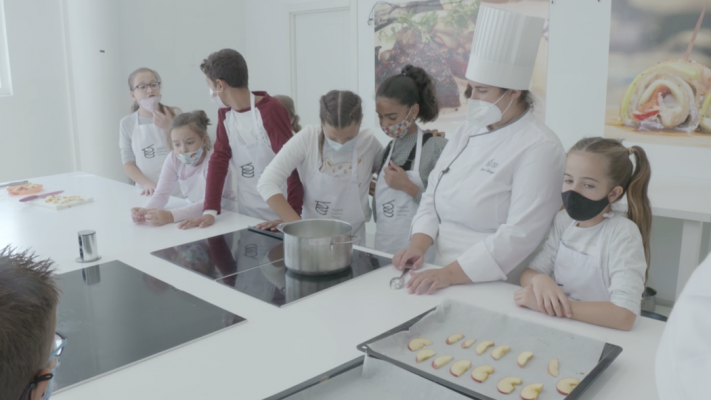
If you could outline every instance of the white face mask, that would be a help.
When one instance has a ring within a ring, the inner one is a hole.
[[[144,98],[145,99],[138,99],[137,102],[140,107],[152,113],[158,108],[158,105],[161,99],[161,95],[156,95],[156,96]]]
[[[221,91],[215,91],[211,88],[209,88],[209,94],[211,102],[218,106],[220,108],[228,107],[222,102],[222,101],[218,93],[223,92]]]
[[[338,152],[348,151],[352,150],[356,142],[356,138],[354,138],[343,144],[337,142],[329,139],[326,136],[326,140],[331,148],[335,151]]]
[[[495,105],[508,93],[508,89],[494,104],[481,100],[468,99],[466,120],[475,126],[482,127],[491,125],[501,121],[505,112],[512,106],[513,98],[502,114],[501,110]]]

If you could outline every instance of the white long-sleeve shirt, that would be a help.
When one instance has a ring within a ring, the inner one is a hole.
[[[647,266],[641,234],[637,225],[626,217],[625,213],[616,212],[614,217],[592,227],[586,228],[571,226],[573,221],[565,210],[561,210],[555,217],[553,225],[546,240],[527,267],[554,278],[554,266],[561,240],[565,246],[580,253],[591,254],[600,254],[601,267],[604,281],[610,294],[610,301],[617,306],[628,309],[636,315],[640,314],[641,302]],[[604,227],[604,237],[600,237]],[[599,242],[600,248],[596,248]]]
[[[711,292],[708,287],[711,280],[711,257],[707,257],[695,270],[675,304],[667,323],[656,355],[656,382],[660,400],[704,400],[710,398],[706,381],[711,374],[711,316]]]
[[[323,160],[320,159],[318,143],[321,127],[308,125],[286,143],[264,171],[258,183],[257,189],[265,201],[277,194],[281,193],[280,187],[295,168],[304,187],[314,172],[319,170],[323,162],[323,168],[321,172],[344,179],[350,179],[350,174],[342,174],[343,169],[348,170],[352,162],[352,151],[335,152],[326,142],[323,147]],[[362,207],[367,222],[370,218],[371,212],[368,200],[371,179],[374,168],[379,170],[382,157],[383,147],[370,129],[362,129],[357,136],[358,161],[357,174]]]
[[[529,111],[517,120],[486,135],[471,138],[464,151],[450,168],[470,168],[470,173],[464,181],[456,181],[444,175],[435,199],[442,226],[490,234],[485,239],[463,250],[457,260],[465,273],[473,282],[485,281],[480,276],[501,276],[509,273],[527,258],[540,244],[562,203],[561,192],[565,161],[565,154],[560,140],[547,126],[539,121]],[[423,233],[436,240],[440,227],[434,205],[434,197],[442,172],[465,146],[472,130],[466,121],[451,137],[429,178],[429,184],[412,224],[411,233]],[[443,185],[455,185],[454,195],[441,195]],[[475,133],[488,132],[486,127]]]

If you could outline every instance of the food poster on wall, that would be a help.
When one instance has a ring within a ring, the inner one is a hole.
[[[438,120],[423,126],[452,134],[465,119],[467,99],[465,93],[467,86],[466,72],[479,8],[484,5],[549,19],[549,4],[547,0],[494,0],[490,1],[472,0],[425,0],[395,3],[379,2],[374,6],[372,24],[375,30],[375,89],[389,76],[399,74],[402,68],[409,64],[420,67],[427,71],[435,80],[440,112]],[[546,22],[541,38],[541,42],[530,88],[534,98],[534,112],[540,120],[544,121],[546,88],[548,23]]]
[[[705,0],[614,0],[612,6],[609,65],[605,133],[606,137],[626,139],[634,142],[689,146],[711,146],[711,68],[711,18],[707,15],[703,18],[687,60],[685,56],[704,8]]]

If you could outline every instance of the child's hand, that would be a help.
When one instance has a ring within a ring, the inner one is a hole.
[[[529,286],[521,288],[514,293],[514,300],[516,305],[521,307],[525,307],[535,311],[542,312],[538,307],[534,291],[532,286]]]
[[[193,227],[197,227],[204,228],[212,225],[215,221],[215,216],[207,214],[197,218],[183,221],[178,225],[178,229],[184,230],[189,229]]]
[[[383,168],[384,178],[388,186],[389,187],[395,190],[406,191],[407,188],[413,184],[407,175],[406,171],[391,160],[389,165]]]
[[[572,318],[572,312],[569,300],[565,294],[551,277],[544,274],[538,274],[531,279],[531,286],[535,295],[537,306],[539,310],[553,316]]]
[[[174,221],[172,213],[168,211],[160,209],[150,209],[145,214],[145,221],[154,226],[161,226],[169,223],[173,223]]]
[[[370,184],[370,188],[369,193],[371,196],[375,196],[375,193],[377,181],[377,177],[372,177]]]
[[[435,129],[430,129],[425,131],[426,133],[430,133],[435,137],[440,137],[444,138],[445,136],[445,132],[443,131],[441,132]]]
[[[148,210],[144,208],[140,207],[135,207],[131,209],[131,214],[133,222],[138,223],[145,222],[145,215]]]
[[[262,223],[256,225],[256,228],[260,229],[265,230],[277,231],[277,226],[283,222],[280,218],[279,220],[275,220]]]
[[[154,183],[150,182],[150,184],[147,184],[143,186],[143,191],[142,189],[141,195],[150,196],[152,196],[156,189],[156,185]]]
[[[153,113],[153,120],[155,125],[160,128],[165,132],[169,132],[172,121],[171,115],[167,113],[162,113],[156,108]]]

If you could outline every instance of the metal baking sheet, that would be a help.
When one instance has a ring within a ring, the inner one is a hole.
[[[524,383],[516,388],[517,393],[526,385],[532,383],[544,383],[540,399],[552,398],[561,399],[554,386],[561,378],[574,377],[582,381],[565,399],[570,400],[577,399],[622,351],[621,347],[583,337],[460,303],[446,301],[438,307],[402,325],[357,347],[370,355],[390,362],[404,369],[417,374],[475,399],[488,400],[512,398],[497,391],[496,384],[501,378],[508,376],[520,376]],[[435,343],[430,347],[437,351],[437,355],[451,355],[455,357],[454,361],[438,370],[431,367],[431,359],[418,364],[414,360],[416,352],[407,350],[408,341],[417,336],[427,337]],[[476,345],[485,340],[493,340],[497,345],[510,345],[513,349],[497,361],[490,356],[493,347],[479,357],[475,351]],[[492,365],[496,370],[484,384],[473,381],[470,376],[472,369],[481,365]],[[457,379],[449,373],[449,366],[458,359],[468,359],[472,361],[472,368]],[[560,360],[560,374],[556,379],[547,374],[547,364],[553,357]],[[532,351],[535,355],[524,368],[517,367],[516,358],[522,351]],[[465,334],[465,339],[451,346],[445,344],[446,337],[455,333]],[[460,344],[468,338],[476,338],[477,342],[468,349],[462,349]]]
[[[463,400],[468,398],[449,389],[404,370],[387,362],[372,357],[362,356],[326,373],[271,397],[265,400],[325,400],[329,399],[350,400],[375,399],[402,400]]]

